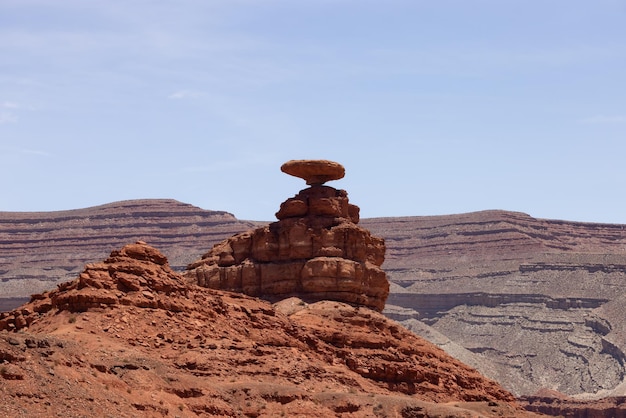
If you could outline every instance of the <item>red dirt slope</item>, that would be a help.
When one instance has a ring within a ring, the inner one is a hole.
[[[80,277],[50,292],[33,297],[31,302],[11,312],[0,314],[0,416],[22,417],[79,416],[127,417],[268,416],[346,417],[381,416],[421,417],[436,416],[533,416],[515,405],[512,394],[372,309],[325,301],[309,305],[292,298],[274,305],[243,295],[187,285],[181,276],[170,269],[164,256],[153,248],[138,242],[113,253],[106,261],[88,265]]]

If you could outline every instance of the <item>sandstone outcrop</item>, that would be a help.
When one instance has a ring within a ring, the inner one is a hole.
[[[169,262],[174,270],[181,271],[192,261],[201,255],[201,249],[206,249],[234,234],[254,227],[256,223],[238,220],[230,212],[206,210],[170,199],[145,199],[116,202],[89,208],[49,212],[0,212],[0,310],[11,309],[25,302],[32,293],[38,293],[55,288],[57,284],[73,279],[81,272],[86,263],[104,259],[113,249],[120,248],[127,243],[141,240],[152,244],[168,255]]]
[[[332,180],[337,180],[343,178],[345,174],[345,168],[340,164],[332,161],[324,160],[291,160],[281,166],[281,171],[294,176],[304,179],[307,185],[320,185]]]
[[[34,296],[30,302],[0,317],[0,416],[14,417],[23,416],[184,417],[235,416],[262,417],[291,416],[321,417],[432,416],[530,417],[535,415],[520,409],[509,392],[377,312],[339,302],[323,301],[310,304],[295,298],[274,304],[238,293],[210,289],[187,283],[183,276],[171,270],[163,254],[141,241],[112,252],[106,260],[88,265],[76,279],[44,294]]]
[[[201,286],[245,293],[249,295],[272,299],[278,299],[296,295],[309,301],[328,299],[363,305],[381,311],[389,292],[389,285],[385,274],[380,267],[384,260],[385,248],[384,241],[357,225],[359,221],[359,208],[349,203],[347,193],[319,183],[342,177],[344,168],[340,164],[323,161],[292,161],[283,165],[283,170],[302,178],[312,185],[281,204],[280,209],[276,215],[279,221],[232,237],[217,245],[199,260],[189,265],[186,276]]]
[[[626,225],[590,223],[537,219],[523,213],[503,211],[483,211],[453,215],[361,219],[358,225],[385,239],[386,251],[384,264],[391,286],[385,313],[419,332],[428,326],[474,357],[472,365],[516,394],[529,396],[546,385],[569,395],[596,396],[623,395],[622,384],[615,386],[626,374],[626,323],[623,319],[626,296],[621,290],[626,276]],[[266,223],[239,221],[228,213],[208,211],[175,201],[149,199],[113,203],[93,208],[47,213],[0,213],[0,310],[12,309],[28,301],[28,295],[55,288],[56,284],[79,276],[85,263],[105,258],[112,249],[137,240],[150,242],[166,253],[175,272],[201,256],[202,251],[230,236]],[[520,334],[517,340],[510,338],[513,329]],[[2,296],[20,296],[25,299],[7,299]],[[413,326],[418,319],[422,327]]]
[[[157,250],[142,241],[124,246],[120,251],[113,251],[104,262],[88,264],[78,278],[72,281],[62,283],[53,291],[32,295],[30,303],[22,308],[7,312],[0,313],[0,329],[17,330],[28,327],[38,318],[51,311],[83,312],[91,309],[111,307],[117,305],[125,305],[146,308],[157,308],[178,311],[190,309],[190,302],[173,304],[170,296],[173,292],[183,296],[187,293],[187,286],[183,278],[170,268],[166,257]],[[178,301],[185,301],[182,297]]]

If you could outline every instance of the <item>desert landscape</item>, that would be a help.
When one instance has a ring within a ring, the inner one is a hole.
[[[0,330],[0,359],[4,416],[337,416],[531,416],[533,412],[566,416],[625,416],[624,356],[626,332],[622,319],[625,303],[621,285],[626,269],[625,226],[538,219],[518,212],[488,211],[454,215],[361,219],[346,193],[315,182],[279,207],[278,222],[243,221],[226,212],[205,210],[173,200],[134,200],[69,211],[40,213],[0,212]],[[298,260],[307,260],[307,274],[294,281],[273,280],[289,269],[303,270]],[[377,284],[381,273],[387,275],[389,287]],[[237,248],[253,248],[252,254]]]

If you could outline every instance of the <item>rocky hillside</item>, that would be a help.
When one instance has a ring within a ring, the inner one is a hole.
[[[111,250],[131,242],[142,240],[150,243],[166,253],[174,269],[181,270],[205,249],[233,234],[254,227],[253,223],[238,220],[231,214],[221,211],[210,211],[172,200],[150,199],[117,202],[91,208],[53,212],[0,212],[0,309],[18,304],[31,294],[53,288],[56,284],[76,277],[86,263],[104,258]],[[21,298],[12,300],[7,298]]]
[[[0,416],[14,417],[87,416],[118,417],[265,417],[288,416],[317,417],[426,417],[533,416],[516,405],[512,394],[372,309],[323,300],[310,305],[295,297],[273,304],[246,295],[204,288],[186,282],[182,276],[171,269],[164,254],[140,241],[115,251],[103,262],[89,264],[75,280],[61,284],[57,290],[35,295],[29,303],[13,311],[0,314]]]
[[[626,232],[623,225],[583,223],[536,219],[521,213],[498,211],[487,211],[460,215],[365,219],[359,224],[385,240],[387,251],[383,267],[392,283],[385,313],[501,383],[516,395],[530,395],[544,387],[582,398],[624,395],[624,353],[626,349],[626,331],[622,317],[626,306],[625,293],[621,291],[626,273]],[[214,244],[231,235],[257,227],[259,223],[238,221],[229,213],[207,211],[171,200],[143,200],[118,203],[75,211],[44,213],[0,213],[0,295],[19,298],[55,287],[57,281],[76,277],[85,263],[104,258],[111,249],[141,239],[158,248],[171,259],[174,270],[181,271],[185,265],[197,259]],[[24,301],[7,299],[7,309]]]
[[[584,398],[624,394],[624,368],[626,333],[623,318],[626,301],[622,288],[626,274],[626,232],[623,225],[595,224],[536,219],[522,213],[486,211],[461,215],[376,219],[363,220],[363,225],[384,238],[388,249],[384,266],[393,284],[385,312],[499,381],[516,394],[532,394],[543,387]]]

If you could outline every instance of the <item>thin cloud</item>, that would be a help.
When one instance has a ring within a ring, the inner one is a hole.
[[[18,113],[25,111],[31,111],[36,110],[34,106],[24,105],[16,102],[10,101],[4,101],[0,103],[0,124],[17,123],[19,119]]]
[[[601,115],[597,115],[592,117],[582,119],[580,122],[587,124],[609,124],[626,123],[626,115],[615,115],[611,116]]]
[[[49,157],[51,154],[47,152],[42,150],[30,149],[18,149],[17,151],[23,154],[33,155]]]
[[[198,98],[203,96],[202,92],[190,90],[180,90],[173,93],[168,96],[169,99],[177,100],[186,99],[193,99]]]
[[[11,112],[0,111],[0,125],[4,124],[13,123],[17,123],[18,119],[17,115]]]
[[[0,108],[9,109],[17,109],[21,107],[17,104],[18,103],[6,101],[1,103],[0,104]]]
[[[28,148],[22,148],[10,146],[0,146],[0,153],[5,156],[28,155],[46,157],[51,157],[54,155],[42,149]]]

